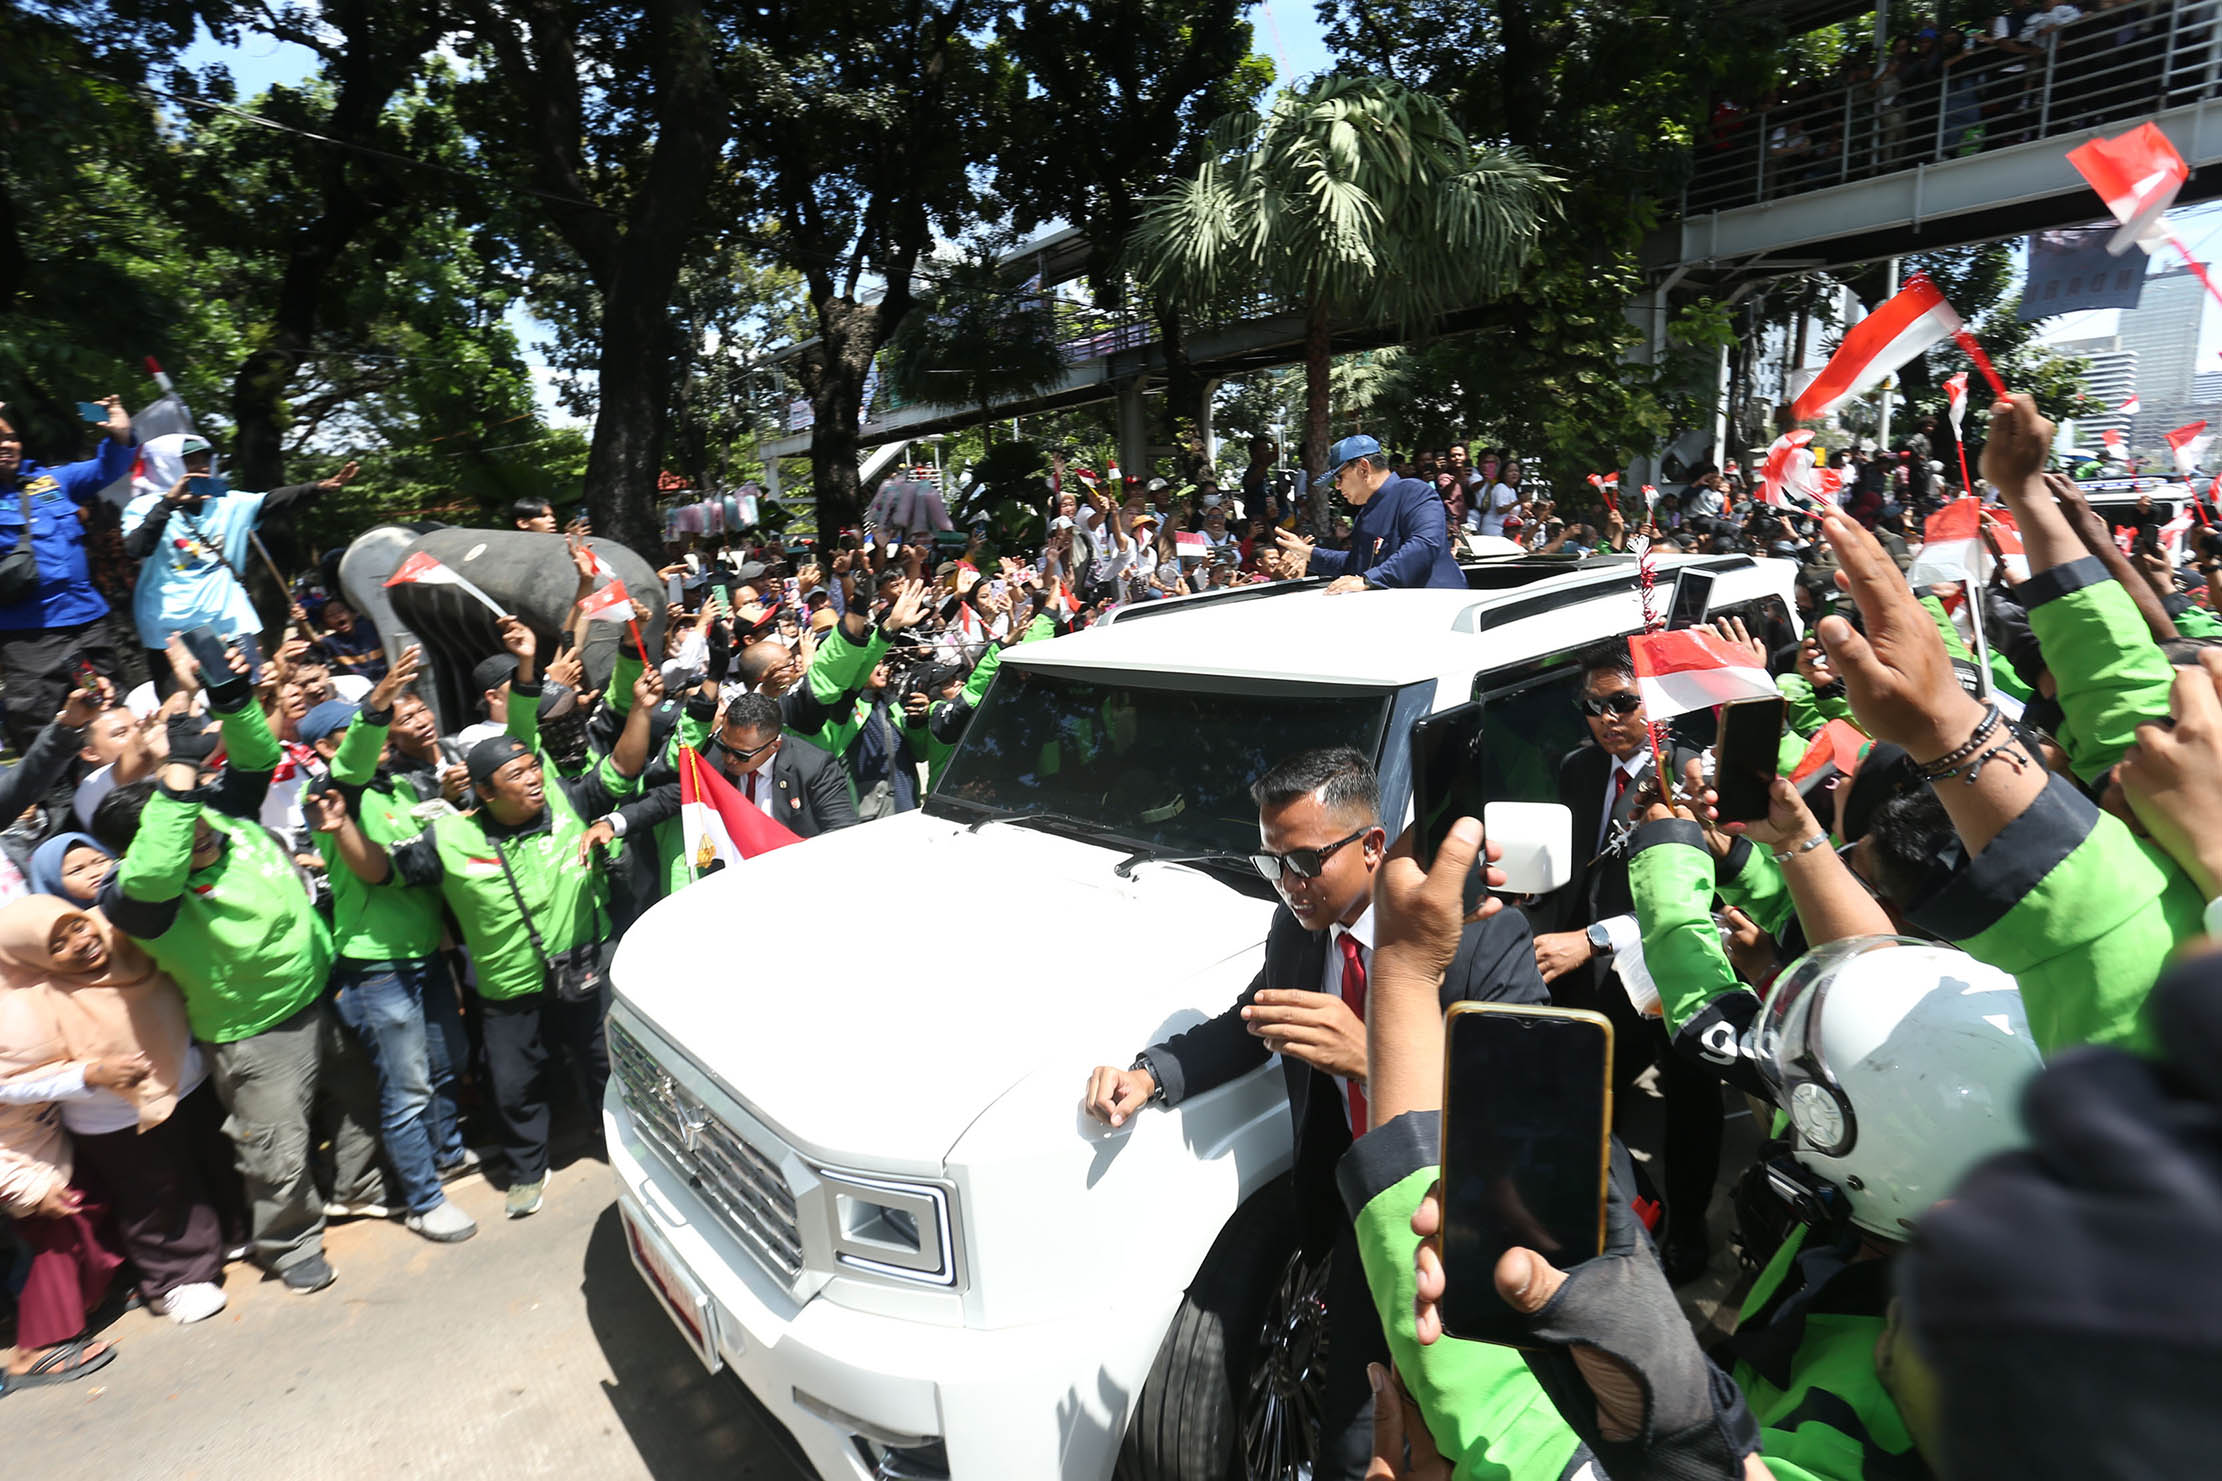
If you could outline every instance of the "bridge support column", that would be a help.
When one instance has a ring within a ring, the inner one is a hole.
[[[1147,408],[1144,395],[1146,376],[1137,374],[1120,382],[1117,391],[1117,440],[1121,471],[1143,477],[1151,459]],[[1124,495],[1114,492],[1114,499]]]

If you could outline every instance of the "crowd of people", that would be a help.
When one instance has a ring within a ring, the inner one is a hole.
[[[2201,1233],[2215,1222],[2208,972],[2165,969],[2222,891],[2222,626],[2206,608],[2207,549],[2181,569],[2146,538],[2125,545],[2046,461],[2052,430],[2023,399],[1994,406],[1980,466],[2026,547],[2028,575],[1915,591],[1904,579],[1925,512],[1954,494],[1920,429],[1891,456],[1843,453],[1843,506],[1794,514],[1712,466],[1659,500],[1549,498],[1505,449],[1391,453],[1363,434],[1335,444],[1313,489],[1281,480],[1262,441],[1238,483],[1110,482],[1060,465],[1032,554],[866,528],[822,548],[763,543],[667,550],[663,652],[626,645],[590,678],[586,638],[603,562],[538,499],[511,512],[577,583],[554,641],[514,616],[468,679],[474,712],[448,735],[418,690],[423,655],[389,651],[343,595],[307,581],[267,657],[242,573],[258,515],[346,479],[253,496],[212,483],[205,441],[143,451],[114,403],[95,459],[46,471],[0,435],[0,476],[23,494],[46,612],[84,666],[49,663],[44,632],[0,643],[11,722],[47,703],[0,788],[0,1178],[23,1278],[5,1387],[72,1381],[112,1360],[98,1317],[125,1290],[182,1323],[221,1310],[226,1265],[246,1259],[294,1293],[328,1288],[327,1220],[388,1217],[435,1244],[478,1232],[445,1186],[484,1163],[515,1219],[543,1206],[558,1115],[599,1136],[611,950],[641,912],[697,875],[680,824],[680,754],[690,748],[778,826],[804,838],[919,805],[1012,646],[1072,631],[1112,607],[1248,581],[1319,577],[1329,593],[1463,584],[1461,553],[1729,549],[1801,562],[1797,611],[1773,632],[1723,626],[1788,699],[1784,772],[1831,723],[1861,737],[1824,789],[1775,781],[1764,820],[1720,825],[1694,751],[1655,748],[1625,643],[1585,659],[1578,700],[1590,738],[1559,773],[1585,861],[1565,890],[1460,919],[1457,883],[1479,840],[1462,825],[1433,866],[1399,855],[1365,754],[1307,752],[1257,782],[1262,870],[1282,896],[1257,983],[1223,1016],[1094,1073],[1087,1106],[1112,1123],[1204,1091],[1280,1054],[1297,1129],[1299,1186],[1335,1246],[1321,1476],[1515,1474],[1846,1476],[2000,1450],[2090,1443],[2063,1420],[2001,1433],[2063,1342],[2126,1339],[2179,1315],[2139,1304],[2202,1290],[2189,1237],[2136,1242],[2166,1215]],[[1656,1070],[1669,1124],[1647,1169],[1616,1156],[1611,1248],[1588,1262],[1518,1251],[1495,1271],[1446,1270],[1433,1239],[1444,1005],[1470,999],[1590,1006],[1618,1025],[1617,1082]],[[1781,1111],[1737,1243],[1761,1276],[1730,1353],[1701,1354],[1672,1293],[1708,1264],[1725,1084]],[[133,624],[152,673],[130,690],[90,600],[77,509],[137,463],[141,484],[119,523],[142,568]],[[1528,1351],[1436,1343],[1444,1281],[1494,1279],[1534,1331]],[[1889,981],[1880,1033],[1909,1035],[1903,1072],[1851,1062],[1818,1013]],[[2109,1207],[2071,1119],[2084,1105],[2112,1113],[2104,1144],[2168,1206]],[[2036,1298],[2098,1262],[2158,1260],[2154,1280],[2055,1308]],[[2011,1111],[2039,1066],[2028,1151],[1968,1168],[2021,1135]],[[1993,1263],[1988,1238],[2019,1227],[2057,1254]],[[1332,485],[1340,508],[1320,530],[1308,495]],[[2159,1452],[2183,1437],[2160,1421],[2136,1441]],[[1966,625],[1991,633],[1980,673]]]

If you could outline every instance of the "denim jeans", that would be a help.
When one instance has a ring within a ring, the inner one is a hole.
[[[467,1151],[461,1128],[456,1083],[471,1061],[468,1038],[460,1011],[457,982],[449,952],[429,959],[423,983],[422,1003],[432,1096],[426,1119],[435,1162],[441,1170],[453,1168]]]
[[[335,962],[331,980],[337,1013],[368,1051],[378,1070],[380,1131],[388,1155],[399,1178],[401,1198],[410,1213],[422,1214],[443,1200],[429,1113],[434,1101],[428,1050],[424,1000],[427,981],[438,968],[436,958],[375,962],[342,959]]]

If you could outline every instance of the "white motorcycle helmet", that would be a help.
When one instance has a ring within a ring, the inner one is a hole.
[[[2014,977],[1954,949],[1895,936],[1863,936],[1831,942],[1802,956],[1777,979],[1761,1016],[1748,1031],[1747,1048],[1795,1131],[1795,1161],[1840,1190],[1853,1225],[1897,1241],[1982,1158],[2024,1141],[2019,1108],[2024,1083],[2042,1067]]]

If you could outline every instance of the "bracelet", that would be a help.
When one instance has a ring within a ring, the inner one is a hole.
[[[1801,843],[1784,850],[1773,852],[1770,857],[1778,865],[1784,864],[1829,842],[1829,835],[1823,832]]]
[[[2010,763],[2017,773],[2025,769],[2029,759],[2016,749],[2018,738],[2011,736],[1986,750],[1965,768],[1964,782],[1972,786],[1978,779],[1981,771],[1994,757]]]
[[[1966,742],[1930,763],[1916,763],[1916,773],[1922,781],[1932,783],[1954,774],[1982,747],[2001,722],[2003,711],[1995,703],[1987,705],[1985,715]]]

